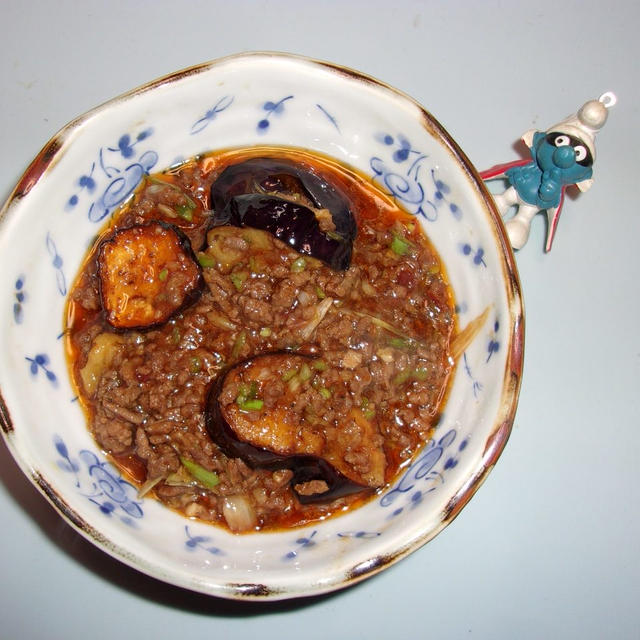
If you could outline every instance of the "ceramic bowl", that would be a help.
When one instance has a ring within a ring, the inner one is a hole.
[[[518,277],[504,229],[485,186],[459,147],[429,113],[403,94],[371,78],[338,66],[281,54],[246,54],[218,60],[165,77],[106,103],[69,124],[48,143],[27,170],[0,214],[0,297],[4,310],[0,317],[0,416],[5,440],[22,470],[73,528],[115,558],[161,580],[206,594],[237,599],[282,599],[332,591],[373,575],[428,542],[460,512],[496,461],[509,436],[517,401],[522,364],[523,322]],[[88,432],[84,416],[70,383],[61,336],[66,295],[92,240],[114,209],[128,198],[145,173],[158,171],[204,151],[265,144],[306,148],[326,154],[361,171],[393,197],[421,223],[443,259],[454,291],[460,329],[486,311],[480,330],[458,360],[448,399],[435,433],[392,486],[363,507],[339,517],[294,530],[240,535],[178,515],[150,499],[139,499],[136,490],[111,466]]]

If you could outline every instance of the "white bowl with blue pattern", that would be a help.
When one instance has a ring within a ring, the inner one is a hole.
[[[244,54],[201,65],[161,79],[111,101],[70,123],[47,144],[30,166],[0,213],[0,301],[0,421],[6,442],[24,473],[73,527],[113,557],[161,580],[206,594],[236,599],[280,599],[329,592],[373,575],[429,541],[449,523],[472,496],[501,453],[511,431],[522,371],[523,319],[518,277],[504,229],[485,186],[460,149],[430,114],[405,95],[373,79],[337,66],[282,54]],[[365,506],[339,517],[294,530],[240,535],[180,516],[151,499],[139,499],[135,488],[122,478],[93,441],[69,380],[62,336],[66,294],[95,235],[115,208],[131,194],[143,176],[205,151],[258,145],[275,145],[308,148],[333,157],[365,173],[420,221],[445,263],[456,301],[460,329],[487,310],[482,326],[460,357],[443,415],[432,438],[391,487]]]

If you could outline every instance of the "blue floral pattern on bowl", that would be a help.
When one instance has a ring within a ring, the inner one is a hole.
[[[101,145],[96,152],[96,160],[91,163],[89,170],[79,176],[76,181],[76,190],[67,200],[67,209],[71,211],[88,201],[86,212],[88,219],[93,222],[101,222],[129,197],[138,185],[143,176],[156,166],[158,158],[157,153],[142,144],[153,134],[153,127],[147,127],[137,132],[134,139],[128,131],[120,135],[116,143]]]
[[[58,463],[59,468],[75,476],[75,486],[79,494],[97,507],[101,513],[108,517],[116,516],[124,523],[129,526],[134,526],[136,520],[142,518],[144,514],[141,502],[137,500],[137,491],[133,485],[123,479],[119,473],[111,465],[100,459],[96,453],[86,449],[79,451],[75,457],[71,455],[64,441],[60,436],[56,435],[53,440],[55,448],[59,456]]]
[[[399,134],[395,137],[387,133],[376,134],[375,139],[388,148],[385,154],[391,158],[386,160],[376,155],[370,158],[369,164],[376,182],[412,214],[422,216],[425,220],[434,221],[438,219],[440,210],[445,206],[454,220],[462,220],[463,214],[459,206],[449,200],[450,188],[441,178],[436,178],[436,168],[426,170],[428,155],[415,148],[403,134]]]

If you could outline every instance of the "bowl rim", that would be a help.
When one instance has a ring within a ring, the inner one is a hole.
[[[517,407],[523,370],[525,320],[520,281],[514,255],[501,218],[491,195],[479,173],[458,144],[432,114],[407,93],[364,73],[345,66],[300,55],[270,51],[252,51],[225,56],[169,73],[116,96],[77,116],[53,135],[27,167],[0,210],[0,234],[7,214],[15,202],[25,197],[57,159],[67,140],[75,130],[96,115],[137,96],[232,61],[276,59],[320,67],[375,86],[417,109],[421,120],[420,124],[442,143],[455,162],[465,173],[468,181],[489,212],[494,237],[500,257],[511,330],[497,417],[492,432],[486,441],[480,464],[475,466],[475,471],[450,499],[440,517],[438,526],[409,541],[394,553],[383,557],[365,567],[357,566],[317,588],[310,589],[306,592],[284,593],[266,589],[263,584],[220,585],[213,591],[210,584],[201,586],[169,575],[154,567],[145,567],[146,563],[107,538],[75,512],[32,464],[27,452],[21,451],[13,441],[14,429],[9,411],[0,390],[0,429],[12,456],[24,474],[54,508],[77,532],[111,556],[138,570],[175,585],[210,595],[241,600],[255,599],[272,600],[321,594],[352,585],[380,572],[429,542],[454,520],[480,487],[500,456],[510,436]]]

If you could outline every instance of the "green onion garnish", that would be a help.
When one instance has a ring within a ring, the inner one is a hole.
[[[236,290],[241,291],[243,287],[244,283],[248,276],[248,272],[237,272],[230,274],[230,278],[236,289]]]
[[[255,398],[253,399],[248,399],[242,402],[238,402],[236,401],[240,409],[244,411],[261,410],[263,407],[264,403],[263,399]]]
[[[208,470],[196,463],[184,457],[180,456],[180,460],[182,464],[192,477],[194,477],[199,483],[208,488],[213,488],[220,482],[217,473]]]
[[[297,369],[291,368],[284,372],[281,376],[281,378],[283,382],[287,382],[297,375]]]
[[[201,368],[201,363],[200,358],[196,357],[192,357],[190,361],[190,371],[193,375],[199,372]]]
[[[395,376],[393,380],[393,384],[398,385],[402,384],[410,378],[411,374],[411,369],[406,369],[401,371]]]
[[[311,369],[307,363],[303,363],[300,368],[299,374],[298,375],[301,381],[305,381],[310,379],[312,375]]]
[[[200,265],[204,268],[210,268],[215,266],[216,262],[214,258],[203,252],[198,252],[197,259]]]
[[[179,205],[175,207],[176,213],[182,218],[187,221],[191,222],[193,219],[193,208],[187,205]]]
[[[390,249],[398,256],[403,256],[407,254],[412,246],[409,242],[397,234],[393,233],[393,239],[390,245]]]
[[[418,367],[420,368],[415,369],[412,376],[415,380],[419,380],[421,381],[426,380],[428,376],[428,372],[427,368],[423,367]]]
[[[306,261],[304,257],[299,257],[292,263],[290,268],[293,273],[298,273],[303,271],[306,267]]]
[[[168,275],[168,269],[166,268],[160,271],[158,275],[158,279],[161,281],[165,281],[167,279]]]
[[[415,347],[415,342],[408,338],[393,337],[389,339],[389,345],[395,348],[402,349],[410,349]]]

